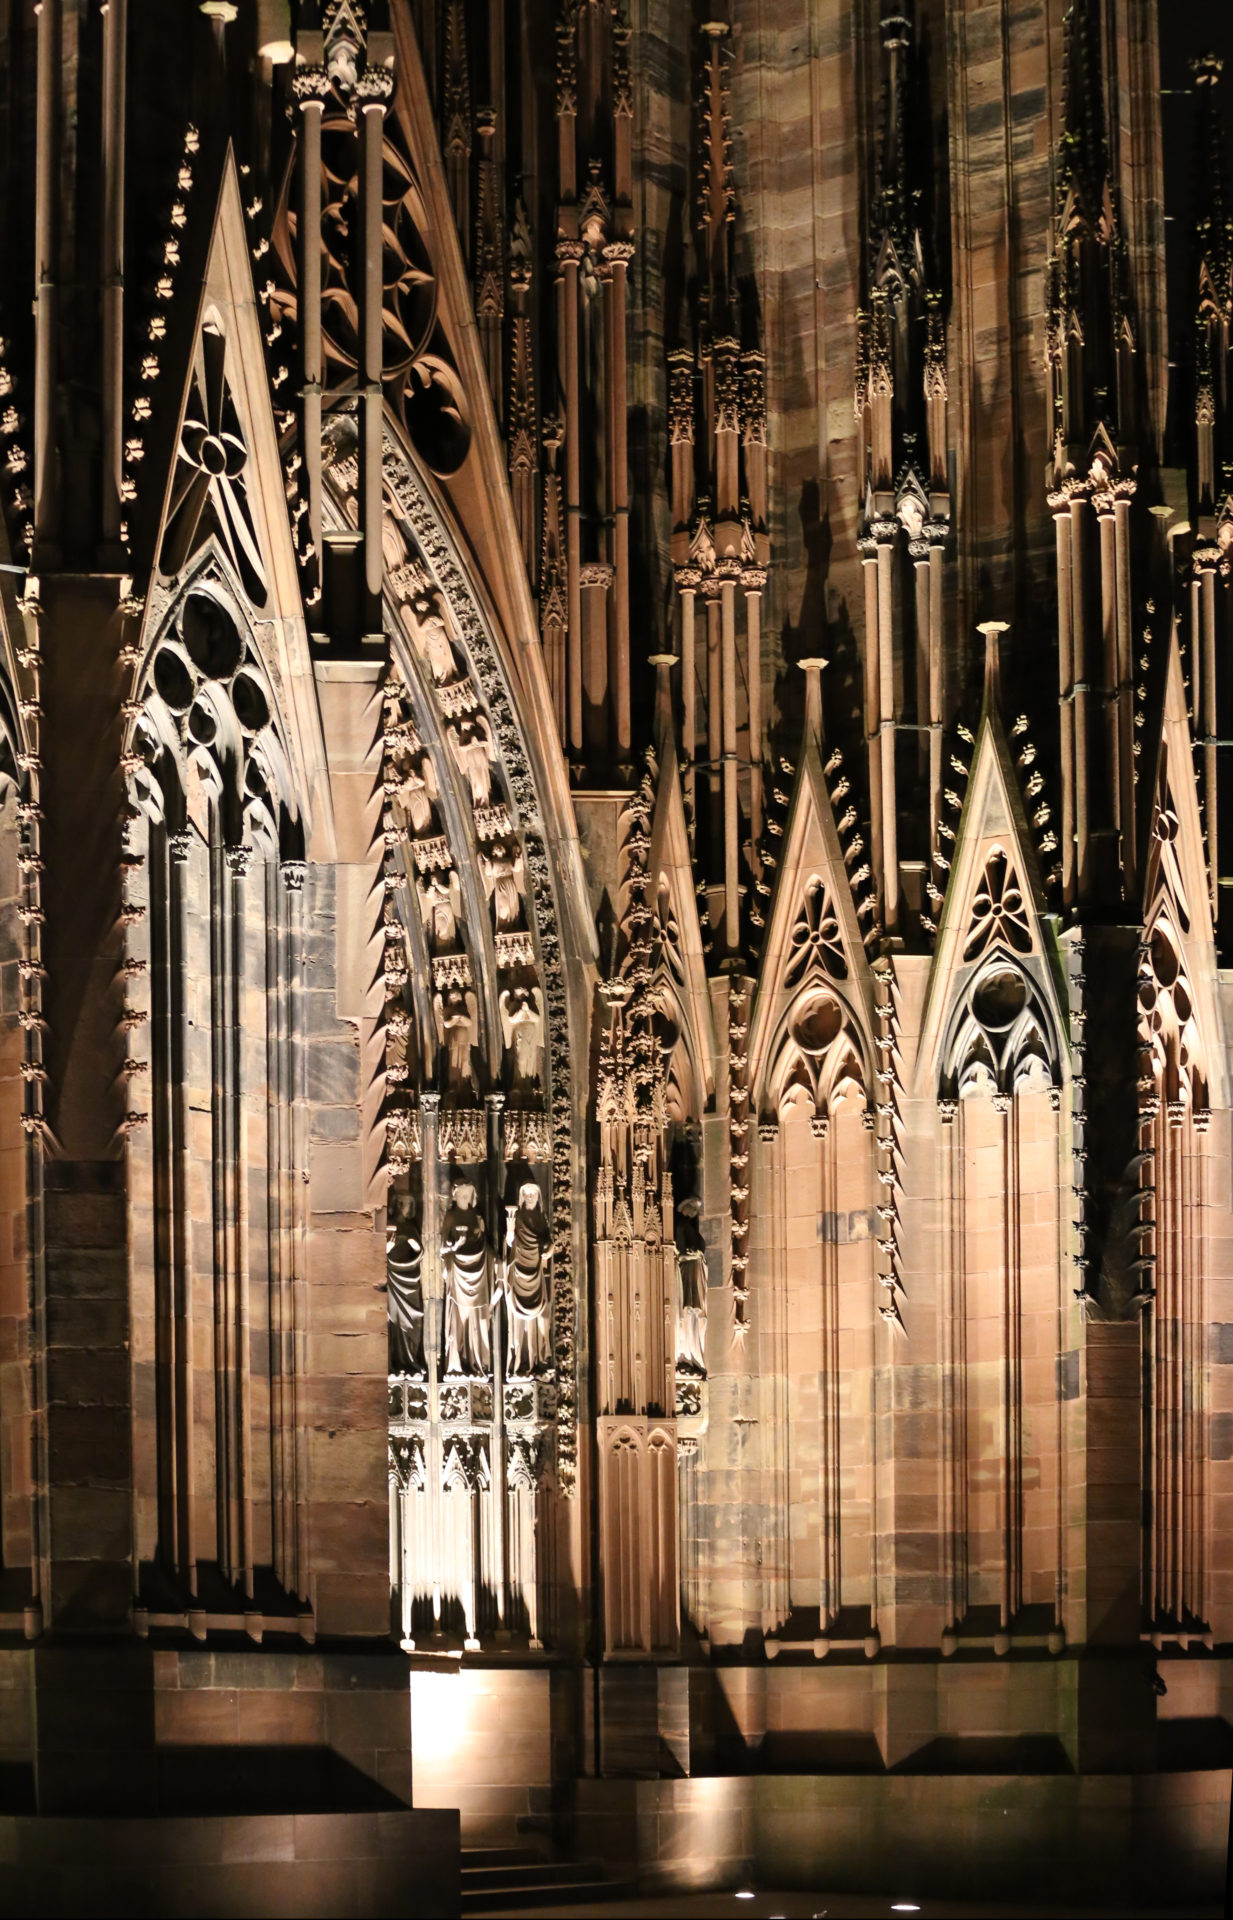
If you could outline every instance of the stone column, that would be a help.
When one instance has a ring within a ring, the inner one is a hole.
[[[321,317],[321,217],[322,183],[321,136],[325,99],[330,86],[324,66],[303,64],[296,69],[292,85],[300,110],[300,203],[298,211],[298,315],[301,361],[301,441],[309,509],[309,530],[320,568],[322,564],[322,477],[321,436],[324,375]]]
[[[877,525],[878,683],[883,859],[882,884],[882,915],[884,931],[890,935],[897,929],[899,888],[897,842],[897,817],[895,715],[893,649],[893,562],[898,523],[884,520]]]
[[[46,547],[56,539],[59,521],[55,444],[57,349],[57,204],[59,192],[60,142],[59,119],[61,0],[43,0],[37,18],[37,59],[34,269],[34,319],[35,353],[33,424],[34,450],[34,516],[36,549],[46,557]]]
[[[627,443],[627,367],[626,318],[628,265],[635,249],[628,239],[607,243],[602,254],[610,274],[605,306],[610,338],[611,396],[610,502],[613,524],[613,591],[610,612],[613,638],[611,679],[616,758],[620,764],[629,763],[631,748],[629,588],[629,505]]]
[[[877,545],[873,537],[866,537],[859,542],[864,581],[865,619],[864,678],[864,716],[868,758],[868,784],[871,824],[871,862],[876,885],[880,884],[883,860],[881,742],[878,727],[879,699],[879,615]]]
[[[384,304],[383,185],[385,112],[394,90],[394,75],[383,67],[368,67],[357,84],[357,115],[360,119],[360,169],[364,272],[360,305],[361,391],[360,460],[360,511],[363,536],[365,589],[369,601],[363,631],[377,634],[381,629],[381,598],[384,575],[383,520],[383,312]]]
[[[1130,508],[1136,482],[1123,478],[1114,488],[1115,619],[1116,629],[1116,720],[1118,751],[1118,782],[1124,893],[1127,901],[1136,900],[1138,864],[1133,749],[1133,651],[1130,540]]]
[[[739,874],[739,809],[736,702],[736,649],[735,616],[736,583],[740,570],[737,561],[720,562],[720,600],[722,644],[722,732],[725,914],[724,937],[726,950],[731,955],[736,953],[740,945]]]
[[[1208,843],[1208,860],[1213,918],[1217,915],[1219,907],[1218,776],[1216,660],[1216,584],[1219,549],[1211,545],[1203,545],[1195,550],[1193,562],[1200,586],[1199,602],[1201,646],[1194,649],[1202,663],[1202,707],[1195,712],[1203,744],[1205,823]]]
[[[750,798],[750,833],[755,846],[762,831],[762,791],[763,769],[761,660],[761,607],[767,576],[766,568],[746,567],[742,576],[745,589],[747,656],[747,683],[749,718]]]
[[[111,0],[103,11],[102,136],[102,366],[101,389],[102,435],[102,529],[105,546],[115,552],[120,538],[123,447],[123,344],[125,125],[127,28],[127,0]]]
[[[1088,795],[1090,760],[1089,705],[1089,654],[1085,605],[1084,520],[1085,494],[1077,488],[1069,496],[1072,661],[1074,705],[1074,799],[1078,898],[1086,903],[1093,892]]]
[[[1059,684],[1062,880],[1063,901],[1069,907],[1075,898],[1075,749],[1074,726],[1073,597],[1071,574],[1071,547],[1072,525],[1068,498],[1063,492],[1049,495],[1055,528],[1056,586],[1057,595]]]
[[[567,631],[567,707],[569,755],[576,764],[583,755],[583,712],[581,562],[581,464],[579,403],[579,268],[584,249],[580,239],[560,238],[556,250],[561,269],[563,294],[559,336],[559,381],[565,397],[566,433],[566,537],[568,618]]]

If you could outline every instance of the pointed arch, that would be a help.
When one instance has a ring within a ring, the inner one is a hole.
[[[1128,1203],[1122,1311],[1142,1310],[1145,1360],[1151,1371],[1146,1464],[1151,1516],[1147,1532],[1146,1602],[1154,1625],[1208,1624],[1210,1614],[1208,1549],[1203,1517],[1210,1466],[1206,1410],[1209,1388],[1204,1349],[1209,1312],[1209,1232],[1206,1218],[1211,1182],[1206,1138],[1213,1104],[1225,1104],[1222,1029],[1210,989],[1215,970],[1214,931],[1206,861],[1192,769],[1190,734],[1175,630],[1170,634],[1161,726],[1150,804],[1138,988],[1140,1054],[1138,1150]]]
[[[936,1104],[939,1120],[936,1190],[942,1198],[937,1264],[943,1309],[938,1336],[951,1383],[944,1471],[949,1628],[975,1607],[993,1607],[1004,1629],[1035,1599],[1054,1600],[1060,1577],[1058,1536],[1045,1486],[1055,1486],[1060,1459],[1055,1381],[1023,1356],[1051,1349],[1069,1296],[1069,1114],[1062,1092],[1070,1073],[1069,1026],[1027,819],[997,706],[988,701],[978,732],[925,1004],[915,1080],[918,1098]],[[1043,1455],[1054,1456],[1049,1471],[1035,1469]]]

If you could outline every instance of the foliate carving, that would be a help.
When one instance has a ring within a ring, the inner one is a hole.
[[[761,351],[747,350],[742,353],[740,361],[741,389],[741,426],[743,439],[748,444],[764,445],[766,441],[766,396],[765,359]]]
[[[695,432],[694,409],[694,356],[689,349],[674,349],[668,354],[669,374],[668,413],[669,437],[671,444],[693,444]]]
[[[714,342],[715,429],[717,433],[728,432],[737,433],[740,428],[740,402],[738,372],[739,344],[734,338],[725,336]]]

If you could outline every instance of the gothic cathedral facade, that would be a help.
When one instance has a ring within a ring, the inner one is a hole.
[[[636,1846],[647,1883],[706,1884],[702,1853],[822,1874],[819,1811],[842,1778],[875,1826],[924,1851],[954,1784],[1060,1777],[1079,1832],[1095,1776],[1116,1776],[1135,1872],[1163,1854],[1188,1780],[1187,1873],[1215,1871],[1233,1696],[1233,391],[1233,217],[1223,160],[1229,79],[1211,54],[1189,76],[1199,174],[1180,273],[1167,277],[1159,28],[1149,0],[903,0],[474,0],[3,0],[0,243],[0,1669],[0,1750],[29,1772],[38,1813],[184,1809],[222,1746],[259,1803],[266,1746],[339,1756],[395,1803],[462,1808],[463,1838]],[[691,1851],[620,1811],[631,1778],[646,1808],[692,1810],[712,1837]]]

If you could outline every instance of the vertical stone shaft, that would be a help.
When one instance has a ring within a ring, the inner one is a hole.
[[[606,293],[606,313],[609,327],[611,382],[610,498],[613,527],[613,584],[610,611],[613,635],[613,670],[611,675],[616,758],[627,762],[631,750],[629,584],[629,509],[627,419],[627,356],[626,323],[628,261],[633,254],[630,242],[613,242],[604,248],[604,258],[611,271]]]
[[[936,843],[941,811],[942,779],[942,735],[946,694],[943,645],[943,548],[939,538],[931,541],[929,557],[929,778],[931,843]]]
[[[895,930],[898,920],[898,893],[897,818],[893,638],[893,573],[895,525],[888,522],[879,528],[877,549],[878,647],[878,687],[883,856],[882,884],[883,926],[888,934]]]
[[[384,564],[382,532],[383,508],[382,450],[383,393],[382,389],[384,276],[383,215],[383,160],[385,101],[392,89],[392,75],[371,71],[364,76],[367,84],[387,83],[380,93],[361,101],[361,216],[364,254],[361,309],[362,387],[361,438],[361,521],[363,534],[365,587],[369,601],[364,631],[379,631]]]
[[[1085,902],[1091,899],[1093,887],[1089,811],[1089,779],[1090,763],[1088,659],[1085,600],[1084,533],[1084,497],[1076,491],[1070,497],[1070,571],[1072,595],[1072,650],[1074,705],[1075,826],[1079,900]]]
[[[1112,497],[1106,494],[1097,503],[1101,583],[1102,691],[1107,759],[1106,777],[1108,814],[1116,830],[1116,843],[1120,848],[1124,829],[1119,755],[1120,743],[1117,689],[1119,680],[1118,661],[1116,533]]]
[[[696,803],[696,777],[694,766],[697,749],[697,679],[695,621],[696,583],[679,584],[681,611],[681,651],[682,739],[686,792],[692,820]]]
[[[56,331],[56,268],[58,177],[59,168],[60,0],[45,0],[38,13],[34,292],[35,354],[33,427],[34,439],[34,511],[36,544],[42,545],[55,539],[59,523],[55,451]]]
[[[1072,526],[1069,506],[1064,496],[1057,496],[1053,509],[1057,576],[1058,648],[1060,749],[1062,878],[1063,901],[1072,906],[1075,896],[1075,738],[1073,628],[1073,594],[1071,576],[1071,542]]]
[[[295,76],[300,108],[300,138],[301,142],[298,271],[298,313],[301,356],[301,440],[309,508],[309,530],[320,567],[322,551],[322,479],[321,446],[323,370],[321,314],[321,140],[324,102],[319,89],[325,78],[320,69],[308,69]]]
[[[710,819],[712,854],[719,837],[720,800],[720,771],[722,751],[722,734],[721,609],[717,584],[712,577],[707,583],[707,738],[708,786],[711,800]]]
[[[765,569],[747,569],[745,575],[748,716],[749,722],[750,796],[750,832],[753,843],[757,844],[762,828],[762,715],[761,658],[761,601],[766,579]]]
[[[1216,567],[1214,559],[1205,559],[1201,576],[1203,710],[1201,720],[1204,745],[1204,782],[1205,804],[1204,818],[1208,840],[1208,861],[1213,915],[1217,915],[1219,906],[1218,782],[1216,678]]]
[[[579,404],[579,295],[578,276],[582,249],[580,241],[559,241],[557,251],[563,272],[563,293],[559,340],[559,377],[565,400],[566,428],[566,533],[568,622],[567,627],[567,680],[568,744],[571,755],[579,760],[583,749],[582,610],[581,599],[581,463]]]
[[[729,574],[721,583],[722,668],[723,689],[722,711],[725,919],[725,946],[731,955],[737,951],[740,939],[739,892],[739,843],[736,682],[735,581]]]
[[[1122,483],[1114,498],[1116,593],[1118,762],[1125,898],[1137,899],[1138,856],[1134,789],[1133,642],[1131,610],[1130,511],[1131,483]]]
[[[123,336],[125,131],[127,0],[110,0],[103,14],[102,135],[103,207],[101,261],[102,299],[102,381],[101,404],[103,445],[101,518],[104,542],[114,547],[120,536],[123,439]]]
[[[868,783],[871,823],[872,863],[877,885],[881,885],[884,855],[882,812],[881,739],[879,728],[879,612],[878,551],[876,542],[869,538],[861,544],[865,605],[864,693],[865,724],[868,752]]]

